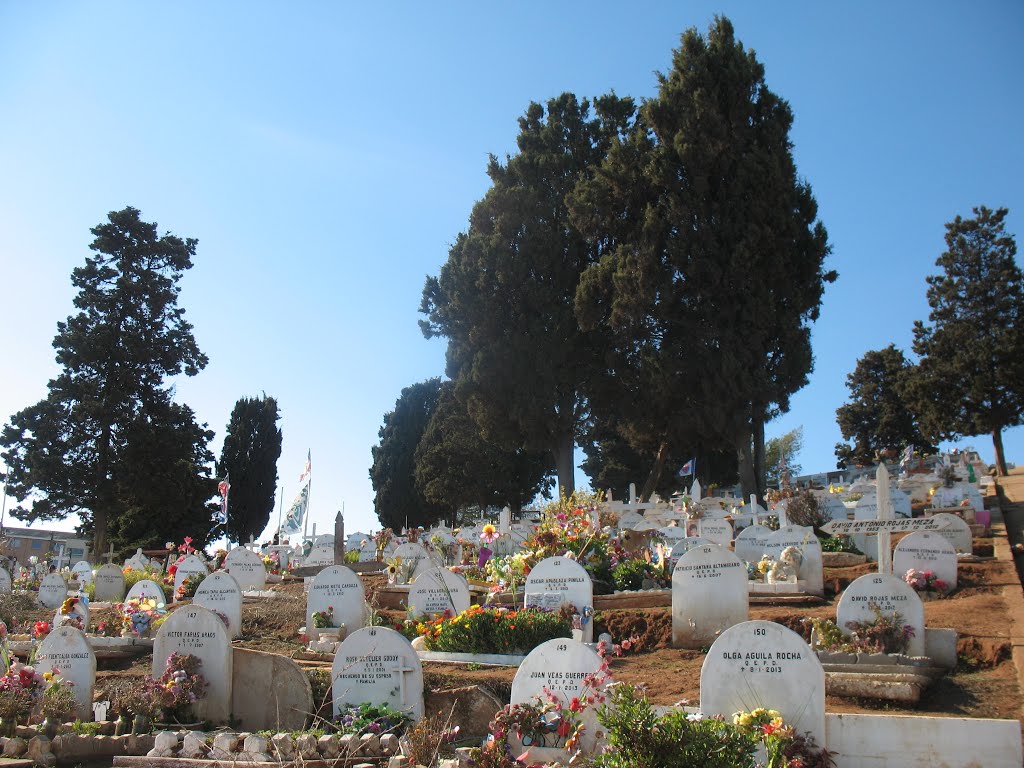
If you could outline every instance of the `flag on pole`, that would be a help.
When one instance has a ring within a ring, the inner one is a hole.
[[[286,535],[294,534],[301,531],[308,504],[308,484],[302,488],[292,504],[282,526],[282,533]]]
[[[914,448],[913,444],[908,444],[905,449],[901,458],[899,467],[904,470],[910,466],[913,460],[913,456]]]
[[[219,521],[222,523],[226,523],[227,517],[228,499],[230,488],[229,477],[229,473],[227,473],[224,479],[219,482],[218,487],[218,491],[221,497],[221,507],[219,517]]]
[[[692,458],[681,467],[678,473],[678,477],[683,477],[693,475],[695,474],[695,458],[696,457]]]
[[[307,459],[302,472],[300,475],[299,480],[300,483],[304,482],[310,476],[311,470],[311,454],[309,450],[307,453]]]

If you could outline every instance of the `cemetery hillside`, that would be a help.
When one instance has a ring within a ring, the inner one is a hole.
[[[85,260],[71,271],[71,309],[52,337],[53,361],[0,429],[4,492],[0,523],[0,766],[361,768],[1019,768],[1024,761],[1024,469],[1014,464],[1024,413],[1024,289],[1008,207],[965,206],[949,191],[947,223],[929,221],[934,269],[907,279],[879,270],[840,342],[819,342],[832,291],[857,265],[825,224],[837,196],[815,196],[821,153],[796,154],[802,127],[762,58],[724,15],[682,32],[646,95],[626,96],[614,78],[602,96],[561,92],[526,107],[470,196],[449,170],[456,148],[431,147],[439,165],[406,167],[401,145],[430,134],[437,116],[426,110],[397,140],[378,103],[338,123],[374,125],[342,153],[297,127],[238,116],[252,135],[288,147],[291,172],[310,162],[336,185],[356,184],[363,162],[391,186],[326,214],[304,182],[279,182],[269,156],[230,180],[224,203],[198,215],[200,228],[222,218],[245,186],[288,189],[305,208],[246,214],[258,226],[202,253],[196,239],[164,231],[131,205],[93,226]],[[448,128],[464,142],[483,127],[486,101],[509,86],[468,46],[458,67],[489,73],[470,110],[434,87],[437,50],[407,69],[393,100],[414,103],[422,90],[451,109]],[[273,273],[255,259],[216,285],[219,316],[193,298],[209,290],[202,263],[272,242],[306,281],[282,311]],[[306,233],[321,228],[366,262],[336,275],[303,252]],[[411,250],[444,249],[429,272],[391,261],[386,244],[409,230]],[[464,228],[433,235],[417,221],[457,194]],[[346,19],[344,39],[303,43],[305,56],[362,44],[365,31]],[[401,341],[404,331],[444,352],[429,372]],[[332,506],[355,461],[365,503]],[[887,282],[918,298],[916,321],[882,298]],[[300,94],[306,79],[285,68],[260,80],[262,102],[279,79]],[[340,102],[367,104],[354,89],[316,93],[325,116]],[[848,368],[816,363],[838,348],[863,351]],[[515,52],[525,78],[542,49],[538,38]],[[220,396],[220,436],[202,417],[211,391]],[[270,325],[306,323],[279,352]],[[824,380],[834,389],[808,413],[804,392]],[[258,39],[262,6],[230,35]],[[840,196],[865,230],[860,189]],[[327,438],[337,453],[313,469],[314,447]],[[179,102],[169,81],[136,88]],[[390,262],[386,282],[362,283],[378,262]],[[168,198],[124,183],[154,209]],[[410,203],[420,176],[443,181]],[[225,370],[246,378],[229,390],[215,383]],[[822,453],[823,423],[843,439]],[[855,151],[837,134],[825,155]],[[369,79],[380,66],[375,59],[353,69]],[[358,322],[345,312],[372,295]],[[229,342],[210,332],[219,322],[232,328]],[[355,379],[376,399],[351,397]],[[885,339],[866,331],[881,314]],[[226,85],[217,102],[243,97]],[[806,424],[789,428],[801,402]]]

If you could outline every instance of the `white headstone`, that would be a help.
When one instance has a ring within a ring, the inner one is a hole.
[[[699,501],[702,497],[702,487],[699,481],[695,479],[691,487],[690,495],[694,501]]]
[[[384,705],[408,715],[415,721],[423,716],[423,676],[420,660],[407,639],[395,630],[383,627],[365,627],[346,637],[337,650],[331,670],[334,716],[338,714],[341,708],[366,703]]]
[[[63,613],[64,607],[63,603],[58,609],[53,621],[53,627],[60,626],[70,620],[77,620],[82,630],[87,631],[89,626],[90,618],[90,612],[87,598],[74,598],[74,602],[67,614]],[[64,602],[68,602],[67,597]]]
[[[198,719],[209,720],[216,725],[226,723],[231,713],[232,692],[231,688],[233,655],[227,628],[218,616],[206,608],[193,604],[181,608],[170,613],[160,627],[154,642],[152,676],[157,680],[163,675],[168,659],[172,653],[190,654],[202,661],[199,671],[208,683],[204,697],[194,704],[194,712]]]
[[[659,528],[659,532],[664,541],[666,547],[670,548],[678,542],[686,537],[686,533],[685,528],[677,526],[667,526]]]
[[[227,620],[226,624],[229,637],[233,639],[241,636],[242,599],[242,590],[236,579],[231,574],[224,572],[216,572],[207,576],[199,586],[192,600],[193,604],[202,606],[215,613],[222,616]]]
[[[854,509],[854,519],[859,520],[871,520],[878,519],[877,496],[875,492],[870,492],[863,495],[856,503]]]
[[[700,684],[700,709],[705,716],[721,715],[730,720],[734,713],[762,707],[777,710],[786,724],[792,725],[797,733],[810,732],[818,745],[825,745],[825,673],[817,657],[800,635],[777,623],[759,620],[737,624],[724,631],[712,645],[702,666]]]
[[[498,536],[491,544],[487,545],[492,551],[494,555],[500,557],[513,555],[521,549],[519,543],[515,540],[511,534],[504,534]]]
[[[837,608],[837,625],[844,633],[849,634],[848,622],[874,621],[876,617],[874,606],[888,617],[899,613],[905,625],[910,625],[914,631],[909,643],[908,654],[912,656],[924,655],[924,611],[922,602],[912,588],[899,578],[880,574],[866,574],[853,581],[842,593]]]
[[[93,601],[98,602],[121,602],[125,596],[125,580],[121,567],[110,563],[100,567],[96,572],[94,578],[94,590]]]
[[[960,516],[949,513],[937,513],[933,519],[945,521],[948,525],[937,533],[947,539],[952,545],[957,553],[973,554],[973,537],[970,527]]]
[[[705,519],[699,520],[699,536],[719,546],[727,548],[732,544],[733,536],[733,531],[732,524],[727,520]]]
[[[393,557],[402,561],[410,571],[410,581],[414,580],[417,576],[437,565],[423,546],[417,543],[407,542],[396,547]]]
[[[256,591],[263,590],[266,585],[267,570],[261,556],[255,552],[244,547],[237,547],[229,552],[225,559],[224,569],[233,576],[243,591],[255,590]],[[332,563],[333,561],[333,541],[332,543]]]
[[[125,597],[125,602],[133,599],[138,600],[145,598],[151,598],[157,600],[158,603],[165,603],[166,599],[165,593],[160,585],[153,581],[148,579],[137,581],[130,589]]]
[[[793,545],[801,550],[802,559],[798,574],[798,581],[803,582],[806,593],[820,596],[824,596],[823,566],[821,545],[812,528],[797,526],[788,526],[778,530],[769,537],[766,543],[766,551],[778,560],[783,550]]]
[[[306,616],[307,637],[316,640],[319,631],[313,625],[313,612],[325,612],[332,608],[333,626],[338,627],[344,625],[349,636],[364,627],[367,621],[364,588],[359,576],[346,566],[334,565],[326,568],[314,577],[308,593]]]
[[[591,642],[593,635],[593,622],[589,620],[593,613],[593,584],[589,573],[576,561],[567,557],[553,557],[542,560],[536,564],[527,577],[524,588],[525,598],[525,605],[532,605],[554,610],[567,603],[573,606],[576,613],[584,617],[583,630],[584,642]]]
[[[618,520],[618,528],[621,530],[630,530],[635,529],[636,526],[645,523],[646,521],[642,514],[634,511],[627,511],[620,516]]]
[[[671,570],[681,557],[694,548],[711,544],[708,540],[701,537],[694,536],[690,536],[678,540],[669,550],[666,555],[666,560]]]
[[[709,645],[724,629],[749,619],[747,573],[744,563],[733,553],[716,545],[706,545],[691,550],[679,559],[673,571],[672,582],[672,606],[673,648],[698,649]]]
[[[78,581],[80,585],[84,586],[92,582],[93,578],[93,568],[91,564],[86,561],[80,561],[72,567],[71,574],[74,579]]]
[[[758,525],[751,525],[740,532],[735,539],[734,550],[737,556],[747,562],[759,562],[765,553],[768,539],[775,532],[766,526]]]
[[[11,576],[6,568],[0,567],[0,594],[8,594],[12,592],[13,584]]]
[[[956,588],[958,564],[956,551],[951,543],[937,532],[914,532],[901,539],[893,552],[893,573],[898,578],[903,578],[909,569],[925,572],[933,572],[936,578],[946,582],[948,592]]]
[[[820,508],[833,520],[845,520],[849,518],[848,510],[839,497],[830,493],[820,493],[816,494]]]
[[[334,547],[333,542],[329,544],[316,544],[302,562],[304,566],[326,566],[334,564]]]
[[[499,522],[498,529],[500,533],[508,533],[511,526],[511,509],[506,505],[499,514]]]
[[[177,564],[174,580],[174,599],[177,599],[177,592],[182,583],[188,578],[193,575],[200,574],[205,578],[209,573],[207,566],[200,558],[195,555],[187,555],[183,561]]]
[[[144,570],[148,563],[147,558],[143,554],[141,548],[137,548],[136,553],[131,557],[125,561],[125,566],[135,570]]]
[[[47,573],[41,578],[38,594],[39,601],[45,608],[56,609],[61,605],[67,596],[67,584],[61,574],[57,573]]]
[[[417,617],[436,617],[448,612],[454,616],[468,609],[470,605],[470,597],[468,584],[465,578],[445,568],[433,568],[418,576],[410,589],[407,604],[411,615]]]
[[[65,625],[56,628],[41,641],[34,665],[37,672],[42,673],[58,670],[62,678],[71,683],[76,702],[76,717],[84,721],[91,721],[96,672],[96,658],[86,635],[79,629]]]

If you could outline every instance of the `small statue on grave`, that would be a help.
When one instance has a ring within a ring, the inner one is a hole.
[[[799,568],[802,562],[802,555],[799,548],[791,545],[783,550],[777,562],[771,567],[766,576],[766,582],[770,584],[781,583],[797,583]]]

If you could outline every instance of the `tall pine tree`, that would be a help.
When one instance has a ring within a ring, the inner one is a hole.
[[[92,537],[93,553],[105,552],[113,525],[134,503],[119,479],[132,471],[128,457],[140,448],[138,440],[145,440],[151,466],[192,464],[197,484],[168,482],[166,502],[189,507],[202,519],[189,533],[198,541],[207,533],[213,518],[196,506],[210,470],[201,464],[208,434],[196,425],[190,412],[173,405],[165,378],[181,374],[196,375],[207,363],[178,302],[180,277],[191,267],[197,240],[157,234],[157,224],[142,222],[139,210],[130,207],[109,214],[108,221],[91,230],[95,238],[84,266],[74,269],[71,282],[78,291],[73,303],[79,311],[60,324],[53,343],[61,371],[48,385],[47,398],[13,415],[0,436],[7,473],[8,492],[22,503],[11,514],[27,521],[62,519],[75,512],[81,517],[83,532]],[[159,423],[169,427],[173,440],[152,432]],[[157,517],[160,510],[150,509],[143,513]]]
[[[241,398],[235,404],[228,424],[217,470],[220,477],[230,477],[229,506],[226,527],[227,538],[234,542],[244,542],[262,533],[269,521],[274,508],[277,478],[277,464],[282,448],[282,431],[277,425],[280,416],[276,398],[265,396],[258,398]]]
[[[909,384],[908,396],[921,416],[926,431],[942,440],[984,434],[992,436],[997,472],[1004,476],[1007,470],[1002,441],[1002,430],[1024,423],[1024,279],[1016,262],[1016,239],[1005,232],[1006,207],[993,210],[983,206],[973,209],[974,218],[965,219],[959,216],[946,225],[946,250],[935,263],[943,273],[927,277],[927,299],[931,309],[928,325],[920,321],[915,322],[913,351],[921,358]]]

